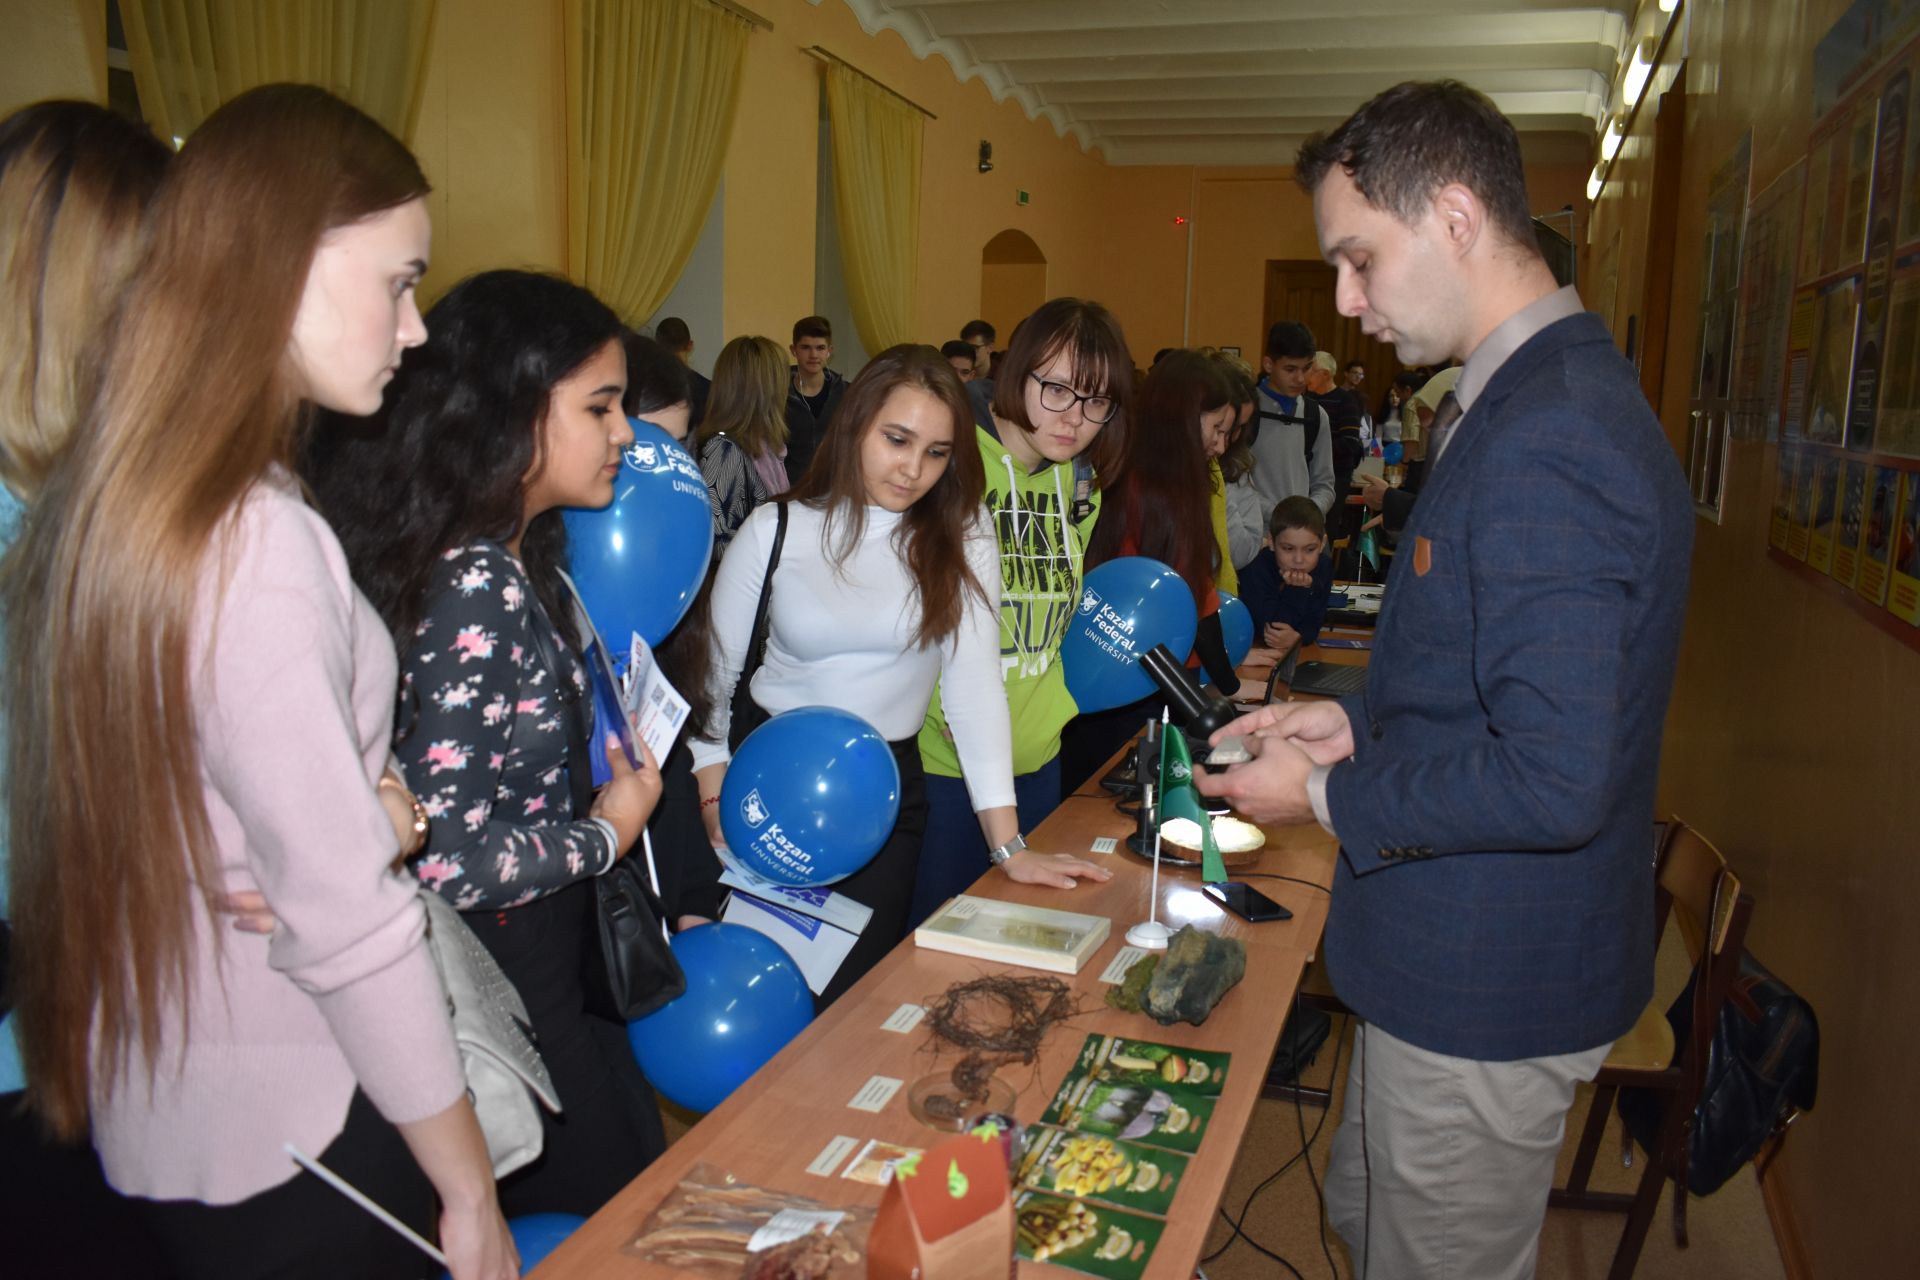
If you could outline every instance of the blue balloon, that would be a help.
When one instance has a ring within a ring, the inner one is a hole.
[[[1085,574],[1082,598],[1060,647],[1067,688],[1082,713],[1107,710],[1148,696],[1158,688],[1138,663],[1138,657],[1162,643],[1181,661],[1191,652],[1197,626],[1197,611],[1192,592],[1184,580],[1164,563],[1145,557],[1123,557],[1101,565]]]
[[[770,718],[743,741],[727,767],[720,795],[720,823],[728,846],[737,858],[768,879],[800,887],[822,886],[843,879],[864,867],[889,839],[898,816],[901,791],[899,769],[887,741],[866,720],[845,711],[824,707],[801,707]]]
[[[638,1062],[655,1089],[679,1105],[700,1113],[713,1110],[811,1022],[814,1007],[812,996],[796,964],[775,941],[742,925],[710,922],[674,935],[671,946],[686,978],[686,992],[652,1014],[628,1024],[629,1041]]]
[[[1230,663],[1236,667],[1244,660],[1253,647],[1254,637],[1254,623],[1250,610],[1242,600],[1227,591],[1222,590],[1217,593],[1220,601],[1218,613],[1221,622],[1225,650]],[[1200,670],[1200,683],[1207,684],[1211,678],[1204,664]]]
[[[615,654],[626,655],[629,635],[637,631],[651,646],[664,640],[686,613],[708,571],[713,541],[713,515],[710,495],[697,463],[682,445],[655,425],[630,418],[635,435],[616,478],[613,503],[600,510],[568,509],[563,516],[569,540],[570,572],[590,615]]]
[[[586,1219],[578,1215],[559,1213],[540,1213],[517,1217],[509,1220],[507,1225],[520,1257],[522,1274],[529,1272],[570,1236]],[[441,1280],[450,1280],[450,1272],[441,1272]]]

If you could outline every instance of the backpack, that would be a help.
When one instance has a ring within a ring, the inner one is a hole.
[[[1256,414],[1250,426],[1249,447],[1258,440],[1261,422],[1265,420],[1302,425],[1308,429],[1304,432],[1304,456],[1310,474],[1322,426],[1326,419],[1325,411],[1303,392],[1296,400],[1296,409],[1311,409],[1315,411],[1312,417],[1291,416],[1265,408],[1267,401],[1256,396]],[[1262,380],[1261,390],[1269,390]]]

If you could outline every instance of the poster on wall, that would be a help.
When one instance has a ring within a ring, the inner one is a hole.
[[[1868,223],[1869,231],[1861,312],[1852,360],[1852,379],[1845,434],[1847,448],[1865,453],[1874,447],[1876,409],[1882,384],[1894,266],[1895,225],[1901,188],[1910,81],[1905,69],[1889,81],[1880,95]]]
[[[1831,571],[1833,578],[1850,589],[1857,583],[1861,536],[1864,520],[1866,488],[1868,468],[1864,462],[1851,460],[1846,463],[1842,484],[1839,523],[1834,546]]]
[[[1902,182],[1901,207],[1897,240],[1902,246],[1920,242],[1920,94],[1909,88],[1909,112],[1906,127],[1906,153],[1902,167]],[[1917,48],[1907,67],[1908,85],[1920,84],[1920,47]]]
[[[1899,517],[1901,472],[1889,467],[1875,466],[1872,471],[1862,543],[1860,569],[1857,591],[1870,604],[1877,606],[1885,603],[1890,563],[1890,553],[1897,534],[1897,522]]]
[[[1786,552],[1795,559],[1805,561],[1808,557],[1814,480],[1820,456],[1816,450],[1802,450],[1795,471]]]
[[[1748,204],[1740,269],[1738,338],[1734,356],[1731,434],[1734,440],[1749,441],[1779,438],[1783,406],[1782,397],[1787,371],[1798,227],[1806,168],[1804,159],[1791,166]]]
[[[1897,617],[1911,625],[1920,625],[1920,472],[1902,473],[1900,482],[1901,502],[1897,532],[1894,539],[1887,607]]]
[[[1876,435],[1876,451],[1902,457],[1920,457],[1920,255],[1900,260],[1890,289],[1887,342]]]
[[[1829,212],[1834,220],[1822,259],[1822,274],[1855,268],[1864,261],[1879,104],[1869,98],[1855,109],[1836,141],[1832,189],[1829,193]]]
[[[1834,454],[1821,454],[1815,463],[1807,561],[1809,567],[1822,573],[1831,571],[1837,515],[1837,493],[1841,467],[1841,459]]]
[[[1841,444],[1850,389],[1859,286],[1858,277],[1846,277],[1827,286],[1817,296],[1811,347],[1804,435],[1809,442]]]
[[[1788,546],[1795,478],[1795,470],[1802,452],[1798,447],[1784,446],[1778,451],[1770,526],[1769,540],[1772,547],[1785,552]]]

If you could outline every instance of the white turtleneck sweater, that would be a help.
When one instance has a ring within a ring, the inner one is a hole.
[[[773,581],[765,658],[751,685],[752,696],[770,715],[805,706],[830,706],[859,715],[891,742],[917,736],[937,683],[975,810],[1015,805],[1010,720],[1000,665],[1000,562],[994,530],[983,507],[966,542],[966,559],[987,594],[985,601],[968,597],[958,631],[936,647],[921,649],[913,641],[921,615],[912,577],[895,542],[902,516],[869,504],[862,540],[839,566],[831,559],[844,534],[837,526],[827,542],[824,512],[797,503],[789,505],[789,528]],[[695,768],[726,762],[731,698],[744,661],[778,518],[776,503],[758,507],[736,533],[715,576],[712,597],[715,708],[709,738],[691,743]]]

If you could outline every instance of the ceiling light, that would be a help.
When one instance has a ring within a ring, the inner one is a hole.
[[[1620,115],[1614,115],[1608,121],[1601,138],[1600,152],[1603,163],[1611,162],[1619,151],[1624,135],[1624,120]]]
[[[1657,39],[1652,36],[1646,36],[1637,43],[1623,79],[1623,93],[1626,105],[1630,108],[1637,105],[1647,85],[1657,53]]]
[[[1586,195],[1589,201],[1596,200],[1603,186],[1601,166],[1596,165],[1590,174],[1586,187]]]
[[[1671,13],[1678,7],[1678,0],[1658,0],[1658,7],[1661,12],[1666,13]]]

